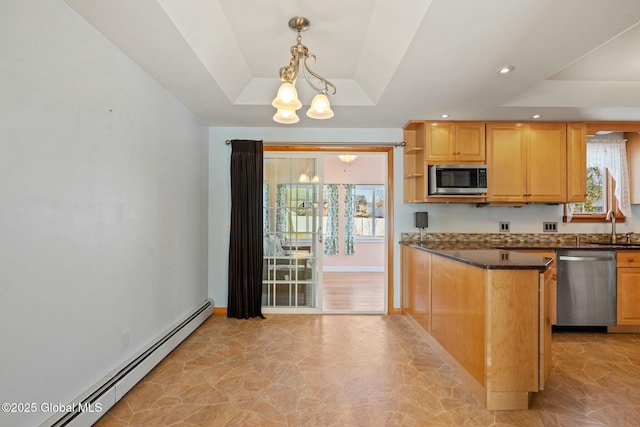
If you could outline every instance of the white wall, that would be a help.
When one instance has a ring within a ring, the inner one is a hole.
[[[429,211],[429,227],[424,231],[430,232],[499,233],[498,223],[502,221],[509,221],[511,233],[543,233],[542,222],[558,222],[558,233],[609,233],[611,229],[610,223],[562,223],[563,205],[542,205],[534,204],[521,207],[483,207],[477,208],[473,205],[460,204],[411,204],[412,211]],[[621,233],[629,231],[640,232],[638,225],[638,220],[640,213],[640,205],[632,205],[632,214],[625,223],[617,223],[616,230]],[[407,225],[401,230],[415,232],[419,231],[413,227],[413,219],[411,215],[401,221]]]
[[[0,19],[0,229],[0,402],[68,403],[207,298],[207,128],[200,125],[188,110],[60,0],[4,0]],[[38,412],[20,415],[0,413],[0,425],[35,426],[55,414]]]
[[[227,294],[228,232],[226,228],[230,214],[229,171],[230,147],[223,142],[227,139],[252,139],[283,142],[352,143],[381,142],[397,142],[402,140],[402,129],[369,129],[303,128],[275,126],[271,128],[210,128],[210,200],[209,261],[209,293],[217,302],[217,306],[226,306]],[[394,240],[399,241],[401,232],[418,232],[413,226],[413,211],[429,211],[429,232],[498,233],[498,222],[510,221],[511,233],[542,233],[542,221],[558,222],[558,233],[609,233],[611,224],[574,224],[562,222],[563,205],[530,205],[518,208],[510,207],[477,207],[465,204],[406,204],[402,202],[402,149],[396,148],[394,154]],[[620,233],[630,231],[640,232],[637,219],[640,215],[640,205],[633,205],[632,214],[625,224],[618,224],[617,228]],[[399,308],[399,245],[394,243],[394,293],[395,306]]]

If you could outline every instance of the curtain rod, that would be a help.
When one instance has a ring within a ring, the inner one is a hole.
[[[352,142],[348,143],[338,143],[334,142],[332,143],[304,142],[264,142],[264,145],[289,145],[304,146],[308,145],[312,146],[317,145],[328,146],[332,146],[334,145],[342,147],[346,145],[355,146],[353,147],[362,146],[385,146],[402,147],[406,146],[406,141],[401,141],[399,142],[388,142],[368,143],[360,142],[356,143]],[[225,145],[231,145],[231,140],[225,140]]]

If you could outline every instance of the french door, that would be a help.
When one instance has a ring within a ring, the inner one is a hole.
[[[262,293],[262,308],[265,313],[286,312],[320,312],[322,305],[321,279],[322,269],[322,223],[323,200],[321,171],[322,157],[307,153],[298,155],[290,153],[264,152],[263,212],[263,239],[264,245]]]

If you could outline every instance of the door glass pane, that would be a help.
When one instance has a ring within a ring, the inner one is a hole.
[[[319,188],[315,159],[301,158],[265,158],[265,179],[263,189],[264,223],[263,227],[264,243],[263,288],[262,307],[299,307],[314,308],[318,307],[317,277],[317,266],[318,262],[316,247],[318,229]]]

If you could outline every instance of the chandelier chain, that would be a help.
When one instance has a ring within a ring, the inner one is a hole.
[[[327,95],[336,95],[336,86],[330,81],[312,70],[307,62],[308,58],[312,58],[315,64],[316,58],[314,53],[309,53],[309,48],[302,43],[301,27],[297,27],[297,43],[291,47],[290,51],[292,56],[288,65],[280,69],[280,79],[290,83],[294,82],[298,75],[301,61],[303,66],[303,75],[308,84],[317,92]],[[322,87],[318,86],[309,78],[308,73],[320,82]]]

